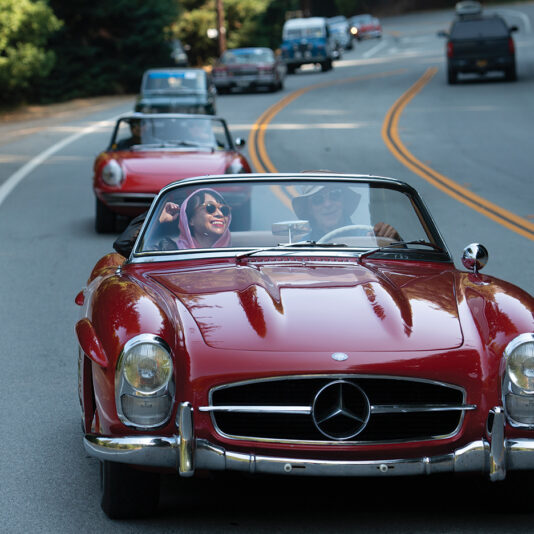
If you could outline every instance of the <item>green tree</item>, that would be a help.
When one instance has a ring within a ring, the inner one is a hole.
[[[279,45],[280,40],[279,36],[275,40],[270,39],[271,35],[271,28],[265,26],[266,20],[264,16],[269,11],[272,4],[281,4],[287,5],[295,3],[290,1],[270,0],[224,0],[225,27],[228,48],[233,48],[247,46],[271,46],[271,40]],[[196,0],[182,0],[181,4],[184,10],[183,14],[173,27],[173,31],[178,38],[191,46],[190,58],[193,64],[206,64],[218,56],[218,46],[217,39],[208,37],[207,33],[210,28],[216,29],[216,7],[215,0],[202,1]],[[280,13],[286,9],[278,7]]]
[[[19,102],[31,96],[37,83],[49,74],[54,64],[55,58],[54,53],[46,48],[49,37],[60,28],[61,23],[44,0],[0,0],[0,11],[2,15],[0,19],[0,89],[4,103],[14,103]]]
[[[179,15],[178,0],[50,0],[50,4],[58,17],[64,21],[64,26],[50,43],[57,57],[57,62],[48,80],[41,88],[41,100],[59,100],[92,95],[137,92],[142,74],[148,68],[171,65],[169,40],[169,28]]]

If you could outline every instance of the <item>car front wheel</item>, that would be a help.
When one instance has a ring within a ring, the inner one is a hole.
[[[109,209],[99,198],[96,198],[95,228],[97,233],[110,233],[115,231],[116,219],[116,214]]]
[[[330,59],[322,63],[321,64],[321,70],[324,72],[331,70],[333,68],[332,65],[332,60]]]
[[[160,475],[156,473],[137,470],[126,464],[104,461],[101,464],[101,487],[102,491],[101,502],[102,509],[110,519],[124,519],[146,517],[154,513],[158,505],[160,489]]]

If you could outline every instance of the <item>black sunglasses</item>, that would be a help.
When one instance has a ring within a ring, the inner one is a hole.
[[[204,207],[207,213],[210,214],[214,214],[218,209],[224,217],[228,217],[230,214],[231,210],[229,206],[224,204],[220,205],[211,202],[207,202],[207,203],[200,204],[200,206]]]
[[[311,197],[312,204],[317,206],[322,204],[328,199],[332,202],[338,202],[342,200],[343,196],[343,191],[340,189],[335,189],[333,190],[327,191],[323,193],[316,194]]]

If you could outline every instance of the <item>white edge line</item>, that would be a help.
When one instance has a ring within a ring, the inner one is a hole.
[[[69,144],[75,141],[83,136],[93,132],[105,125],[111,121],[116,121],[120,114],[111,118],[101,121],[94,125],[86,128],[79,132],[64,139],[37,155],[9,177],[4,183],[0,185],[0,207],[7,197],[24,178],[47,159],[54,154]]]

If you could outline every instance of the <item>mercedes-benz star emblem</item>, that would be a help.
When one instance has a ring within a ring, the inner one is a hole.
[[[364,429],[368,422],[370,415],[370,403],[366,394],[357,384],[344,380],[336,380],[327,384],[319,390],[314,399],[312,409],[312,415],[315,426],[326,437],[336,440],[345,440],[355,437]]]

